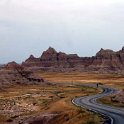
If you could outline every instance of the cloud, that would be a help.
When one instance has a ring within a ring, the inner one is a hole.
[[[94,55],[96,51],[102,47],[115,49],[119,49],[124,43],[123,33],[124,31],[124,0],[0,0],[0,46],[3,46],[0,50],[1,56],[2,57],[1,62],[4,60],[4,62],[13,60],[12,58],[20,62],[21,61],[31,54],[35,54],[36,56],[40,56],[41,52],[50,46],[54,47],[58,50],[64,51],[68,53],[73,53],[73,52],[77,53],[81,56],[90,56]],[[10,52],[6,52],[9,48]]]

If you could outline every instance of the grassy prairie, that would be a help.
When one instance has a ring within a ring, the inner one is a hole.
[[[79,83],[97,83],[99,82],[109,86],[111,86],[121,90],[122,89],[124,89],[124,75],[114,74],[103,74],[87,73],[76,72],[66,73],[49,73],[51,72],[47,73],[42,72],[38,73],[41,74],[43,78],[44,78],[49,81],[59,83],[63,82],[67,82],[71,84],[74,84],[78,82]],[[105,97],[99,100],[99,102],[101,102],[108,105],[112,105],[118,107],[124,107],[124,104],[122,103],[117,102],[112,100],[113,95],[111,96]]]
[[[5,111],[7,110],[9,112],[1,113],[0,116],[0,122],[3,124],[11,124],[16,119],[17,121],[19,117],[24,118],[28,116],[38,116],[40,115],[40,113],[44,114],[48,113],[53,114],[58,114],[59,116],[50,122],[48,123],[51,124],[87,124],[91,123],[100,124],[102,120],[100,116],[98,115],[87,111],[79,107],[77,107],[71,103],[71,100],[76,96],[83,96],[97,93],[100,91],[98,89],[80,86],[67,84],[55,84],[53,85],[41,85],[19,86],[15,86],[8,88],[4,91],[0,91],[0,102],[1,106],[0,107],[0,111]]]
[[[95,88],[91,88],[77,85],[77,84],[90,83],[94,83],[98,82],[119,88],[123,88],[124,84],[123,85],[124,78],[122,75],[108,74],[93,74],[76,72],[70,73],[62,73],[38,72],[38,76],[39,75],[49,82],[53,82],[53,84],[51,85],[30,85],[22,86],[18,85],[10,87],[0,92],[0,122],[3,124],[9,124],[13,123],[14,120],[18,120],[20,117],[25,120],[25,116],[30,118],[33,116],[37,116],[46,114],[57,114],[58,116],[48,123],[51,124],[102,124],[102,119],[98,115],[76,106],[71,103],[71,100],[75,97],[80,96],[84,96],[98,93],[100,90]]]
[[[63,82],[64,84],[64,82],[73,83],[71,84],[76,83],[94,83],[101,82],[101,83],[114,86],[118,88],[124,88],[124,75],[114,74],[103,74],[91,73],[75,72],[62,73],[54,72],[55,73],[51,72],[38,72],[38,74],[48,81],[53,82],[59,83]]]

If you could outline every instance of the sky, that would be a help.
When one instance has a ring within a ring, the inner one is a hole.
[[[120,50],[124,44],[124,0],[0,0],[0,63],[6,63],[11,61],[15,61],[20,63],[29,57],[30,53],[37,57],[41,56],[42,52],[50,46],[54,48],[58,51],[65,52],[69,54],[76,53],[80,56],[94,56],[101,48],[108,49],[112,49],[116,51]]]

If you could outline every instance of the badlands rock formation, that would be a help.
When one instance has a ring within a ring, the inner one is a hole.
[[[2,68],[0,70],[0,86],[6,85],[10,86],[8,85],[19,84],[28,84],[26,85],[31,84],[42,84],[40,83],[45,81],[40,77],[39,77],[32,72],[28,70],[27,70],[23,67],[15,62],[11,62],[9,63]]]
[[[111,50],[107,49],[106,50],[102,49],[97,53],[96,52],[96,56],[90,57],[80,57],[76,54],[67,54],[62,52],[58,52],[53,48],[49,47],[48,50],[44,51],[42,55],[38,58],[36,58],[32,55],[24,62],[22,64],[23,67],[30,69],[38,69],[46,71],[76,71],[74,70],[81,71],[87,71],[87,72],[91,71],[105,73],[112,72],[122,73],[124,70],[124,48],[123,46],[122,50],[116,52]]]

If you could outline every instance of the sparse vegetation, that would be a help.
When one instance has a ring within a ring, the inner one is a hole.
[[[98,92],[96,89],[87,87],[79,86],[75,85],[71,86],[68,87],[68,84],[57,84],[55,85],[46,85],[39,87],[38,85],[18,86],[17,85],[11,88],[11,87],[5,90],[7,91],[1,92],[0,91],[1,100],[0,98],[0,103],[2,106],[2,104],[6,106],[7,107],[3,107],[1,106],[1,110],[6,111],[4,110],[8,110],[8,112],[11,110],[13,111],[13,114],[11,113],[4,113],[3,117],[1,115],[0,122],[8,122],[8,123],[12,122],[16,119],[18,119],[18,116],[24,117],[28,115],[29,117],[32,115],[34,115],[41,112],[50,113],[56,113],[60,116],[52,122],[59,121],[59,124],[64,124],[68,123],[68,124],[72,123],[73,124],[77,119],[79,122],[79,124],[82,123],[82,119],[85,123],[86,121],[86,116],[91,117],[95,116],[94,115],[81,108],[77,107],[71,103],[71,99],[75,97],[76,96],[82,96],[88,94],[88,92],[91,94]],[[8,107],[7,103],[8,105],[9,103],[9,109]],[[5,93],[8,92],[8,94]],[[4,117],[6,117],[6,118],[2,118]],[[83,88],[83,92],[82,90]]]
[[[121,88],[123,79],[120,75],[119,77],[114,75],[113,79],[112,76],[108,75],[106,79],[106,75],[87,74],[75,73],[77,74],[71,73],[67,73],[67,76],[65,73],[61,74],[49,73],[41,73],[40,71],[39,75],[42,75],[43,78],[51,82],[56,82],[51,85],[21,85],[17,85],[10,87],[9,87],[5,90],[0,92],[0,110],[4,111],[8,109],[8,112],[12,112],[9,110],[12,110],[14,114],[4,112],[6,113],[2,114],[1,112],[0,118],[0,122],[4,122],[13,121],[18,118],[18,116],[22,117],[25,121],[25,116],[29,116],[30,119],[32,115],[33,116],[39,116],[38,113],[42,113],[43,114],[45,113],[54,115],[55,113],[55,118],[48,124],[56,124],[54,123],[61,124],[95,124],[100,124],[102,123],[102,119],[98,115],[81,108],[82,107],[77,107],[71,103],[71,101],[74,97],[83,96],[94,94],[95,94],[101,91],[97,88],[93,88],[85,86],[81,86],[82,83],[91,82],[98,82],[103,81],[104,85],[108,83],[108,79],[107,78],[114,81],[114,86],[116,86],[116,84],[115,79],[118,78],[120,82],[119,85]],[[1,106],[5,104],[5,107]],[[111,98],[108,99],[111,100]],[[79,84],[81,85],[76,85]]]
[[[98,102],[108,105],[115,106],[116,107],[120,107],[124,108],[124,103],[122,103],[118,101],[111,99],[115,96],[109,96],[102,98],[98,100]]]

